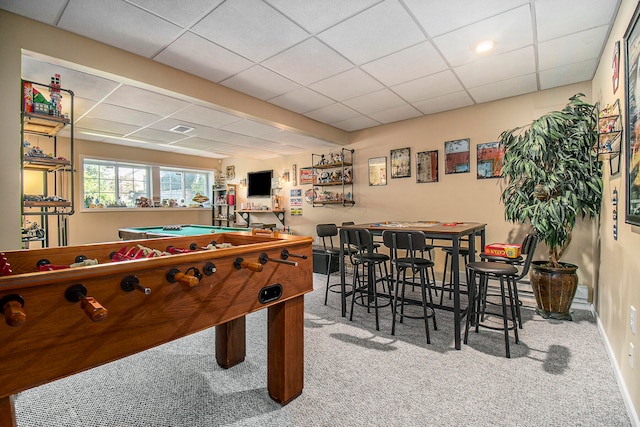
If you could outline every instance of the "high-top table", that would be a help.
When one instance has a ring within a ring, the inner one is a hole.
[[[460,302],[460,291],[459,256],[460,244],[462,240],[468,240],[469,250],[469,262],[473,262],[475,258],[476,237],[480,237],[482,249],[485,244],[485,232],[486,224],[473,222],[459,222],[417,221],[413,222],[405,221],[383,221],[381,222],[347,225],[340,227],[342,229],[367,228],[373,235],[381,235],[385,230],[408,231],[421,231],[425,234],[426,238],[451,241],[452,255],[453,285],[453,307],[435,305],[436,308],[453,311],[454,315],[454,330],[455,346],[456,350],[461,350],[461,322],[463,318],[463,313]],[[346,317],[346,299],[344,253],[344,243],[341,231],[340,236],[340,248],[341,300],[342,316]]]

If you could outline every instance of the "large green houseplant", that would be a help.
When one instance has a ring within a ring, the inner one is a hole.
[[[504,150],[503,173],[507,184],[500,198],[505,207],[505,216],[508,221],[530,225],[537,232],[539,241],[544,242],[548,249],[548,260],[532,262],[531,281],[538,305],[538,312],[545,317],[570,319],[569,309],[577,288],[577,266],[561,262],[560,258],[571,241],[572,231],[578,217],[596,217],[600,211],[602,195],[602,170],[594,148],[597,144],[597,117],[596,108],[583,100],[584,94],[577,94],[570,98],[569,103],[560,111],[553,111],[535,120],[531,124],[502,132],[499,141]]]

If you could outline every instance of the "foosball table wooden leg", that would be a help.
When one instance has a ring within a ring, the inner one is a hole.
[[[268,312],[268,392],[272,399],[277,402],[285,405],[302,393],[304,373],[304,295],[297,297],[269,307]]]
[[[0,398],[0,426],[15,427],[17,426],[15,415],[14,402],[14,395],[4,397]]]
[[[226,369],[236,365],[244,361],[246,353],[246,325],[245,316],[232,320],[220,325],[216,326],[216,359],[219,366]]]

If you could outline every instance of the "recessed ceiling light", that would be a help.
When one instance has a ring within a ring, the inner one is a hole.
[[[488,41],[483,41],[477,44],[475,49],[477,53],[482,53],[486,52],[490,50],[494,47],[494,42],[490,40],[486,40]]]
[[[181,133],[184,134],[194,130],[194,128],[184,125],[178,125],[173,128],[172,128],[169,130],[177,133]]]

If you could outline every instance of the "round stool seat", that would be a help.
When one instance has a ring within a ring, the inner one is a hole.
[[[324,251],[326,254],[335,255],[340,255],[340,249],[338,248],[328,248]]]
[[[469,248],[463,247],[459,247],[459,255],[464,256],[470,255],[469,254]],[[443,247],[445,248],[441,248],[443,252],[450,254],[454,253],[453,252],[453,248],[451,247]]]
[[[379,253],[370,253],[362,252],[354,255],[354,259],[363,262],[370,262],[379,263],[387,261],[390,259],[388,255]]]
[[[512,265],[499,262],[473,262],[467,264],[467,268],[475,271],[479,273],[491,274],[496,275],[515,275],[518,273],[518,269]]]
[[[418,258],[398,258],[393,260],[394,264],[399,267],[410,268],[414,266],[417,268],[428,268],[434,266],[434,262],[428,259]]]

